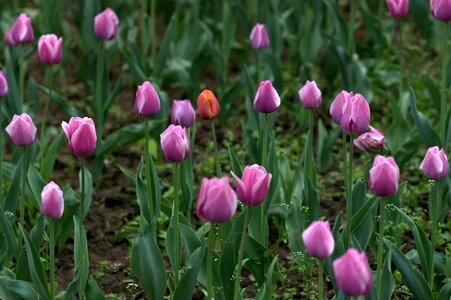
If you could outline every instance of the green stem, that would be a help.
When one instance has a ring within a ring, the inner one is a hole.
[[[81,235],[81,233],[83,229],[84,211],[85,191],[85,161],[84,157],[81,157],[81,195],[80,212],[79,231]]]
[[[98,48],[96,76],[95,99],[95,110],[96,120],[98,120],[97,129],[97,136],[101,137],[101,134],[103,130],[103,120],[101,116],[103,110],[102,107],[102,78],[104,66],[104,43],[100,40]]]
[[[176,287],[179,281],[179,275],[180,255],[179,250],[180,252],[180,239],[179,216],[178,217],[179,210],[178,196],[179,174],[179,168],[177,162],[174,165],[174,195],[173,210],[172,215],[173,213],[174,237],[174,263],[173,267],[174,285]]]
[[[47,72],[48,92],[48,97],[46,100],[44,111],[44,114],[41,126],[40,137],[41,144],[40,157],[42,156],[45,150],[46,143],[45,136],[46,125],[48,114],[49,104],[51,100],[52,95],[53,79],[53,67],[51,66],[49,70]]]
[[[230,5],[227,0],[223,2],[222,17],[222,48],[222,63],[221,74],[222,96],[226,95],[225,94],[225,90],[227,85],[227,69],[228,53],[225,51],[228,51],[228,45],[230,41],[229,42],[227,34],[228,29],[226,26],[226,21],[228,9],[227,10],[227,5]]]
[[[147,190],[149,205],[150,216],[152,220],[152,224],[149,224],[151,228],[152,235],[155,239],[156,237],[156,218],[154,218],[154,210],[152,198],[151,185],[151,176],[150,163],[149,142],[149,122],[148,118],[145,118],[145,153],[144,157],[145,161],[146,176]]]
[[[257,87],[259,86],[261,79],[261,54],[259,50],[255,49],[254,52],[255,52],[256,72],[256,81]]]
[[[19,99],[22,108],[23,110],[24,100],[24,96],[25,92],[24,89],[24,85],[25,63],[24,56],[23,45],[19,45],[19,91],[20,101]]]
[[[447,128],[446,119],[447,115],[446,98],[446,91],[447,85],[446,87],[447,67],[447,50],[448,28],[448,22],[443,22],[444,29],[444,33],[442,49],[442,68],[441,91],[441,95],[440,118],[440,132],[442,136],[443,148],[446,153],[447,148],[446,137],[446,126]]]
[[[430,288],[433,292],[434,276],[434,255],[436,240],[438,218],[438,214],[437,210],[438,204],[439,184],[436,180],[434,183],[431,207],[431,211],[430,215],[432,224],[431,239],[431,245],[429,261],[429,276],[428,280]]]
[[[3,120],[2,101],[2,97],[0,97],[0,205],[4,205],[3,200],[3,166],[2,168],[3,162]]]
[[[23,150],[22,157],[22,164],[23,162],[22,169],[21,185],[22,189],[20,203],[20,223],[21,227],[24,227],[24,214],[26,187],[26,180],[27,166],[27,162],[26,155],[27,157],[26,147],[22,147],[22,152]],[[22,243],[22,239],[20,234],[19,236],[19,244],[21,247]]]
[[[309,116],[309,128],[308,145],[307,145],[309,154],[306,158],[305,163],[306,173],[307,175],[310,179],[312,184],[315,184],[316,180],[314,177],[313,157],[309,155],[313,153],[313,139],[314,121],[313,123],[314,111],[310,109]]]
[[[323,285],[323,264],[322,260],[319,260],[318,258],[318,299],[321,300],[323,299],[324,290]]]
[[[349,29],[348,34],[348,52],[351,58],[353,56],[355,48],[355,30],[356,16],[358,5],[358,0],[351,0],[350,21],[348,29]]]
[[[242,262],[244,255],[244,250],[246,239],[246,233],[250,218],[251,212],[251,207],[247,207],[247,209],[245,217],[245,221],[243,227],[242,235],[240,244],[239,253],[239,257],[237,262],[235,274],[234,289],[234,300],[239,300],[240,298],[240,291],[241,293],[240,282],[241,276]]]
[[[49,288],[50,292],[50,299],[53,300],[54,296],[54,289],[55,273],[54,269],[55,253],[54,249],[55,247],[55,220],[51,218],[49,218],[50,234],[49,233],[50,239],[49,244],[50,252],[50,264],[49,268],[50,276],[50,284]]]
[[[379,239],[377,257],[377,266],[376,281],[377,279],[376,285],[378,297],[378,299],[381,299],[382,285],[382,279],[381,281],[382,273],[381,275],[383,260],[383,253],[384,249],[383,244],[384,235],[385,217],[385,202],[383,197],[380,197],[380,206],[379,211],[380,209],[379,231]]]
[[[211,122],[211,126],[212,136],[214,144],[215,154],[216,172],[218,177],[222,177],[222,173],[219,161],[219,154],[217,140],[215,126],[214,119],[212,119]]]
[[[352,135],[350,135],[349,148],[349,157],[347,149],[348,150],[346,138],[346,134],[343,132],[343,147],[345,163],[345,183],[346,205],[346,217],[345,238],[346,236],[345,243],[347,249],[351,247],[351,231],[352,209],[352,179],[353,157],[353,148],[354,148]]]
[[[156,43],[157,45],[156,36],[156,20],[155,16],[156,12],[156,4],[157,0],[150,0],[150,21],[151,31],[150,29],[151,37],[151,52],[152,62],[155,67],[156,63]]]
[[[268,147],[267,143],[268,131],[268,122],[269,114],[266,114],[265,112],[264,117],[262,135],[262,164],[264,167],[268,167],[267,156],[267,151]]]
[[[207,291],[208,299],[213,300],[215,299],[214,295],[213,284],[213,266],[212,268],[213,255],[215,244],[215,225],[213,224],[212,223],[209,232],[208,244],[207,255]]]

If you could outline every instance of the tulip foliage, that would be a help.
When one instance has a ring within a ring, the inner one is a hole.
[[[450,147],[451,135],[449,32],[451,0],[429,0],[429,5],[414,0],[358,1],[305,0],[261,1],[141,1],[56,0],[50,1],[2,1],[0,5],[0,154],[0,299],[294,299],[451,299],[449,236],[451,199]]]

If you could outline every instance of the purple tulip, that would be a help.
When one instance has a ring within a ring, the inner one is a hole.
[[[190,151],[190,142],[186,132],[186,128],[176,125],[171,124],[160,136],[161,141],[161,145],[163,153],[167,160],[173,162],[179,162],[188,158]]]
[[[0,71],[0,97],[3,97],[8,95],[9,89],[7,80],[6,75],[3,71]]]
[[[335,247],[335,242],[331,231],[329,221],[313,221],[304,231],[302,234],[302,237],[306,251],[309,256],[315,257],[319,259],[325,259],[329,257],[333,252]]]
[[[36,139],[37,134],[37,129],[34,124],[30,116],[24,112],[20,116],[15,114],[10,124],[5,129],[15,145],[23,147],[24,146],[28,146],[34,143]]]
[[[34,39],[34,35],[33,31],[31,18],[25,13],[21,13],[15,22],[11,29],[10,35],[8,38],[8,42],[11,42],[11,45],[24,44],[31,43]],[[5,38],[6,41],[6,35]]]
[[[409,10],[409,0],[386,0],[389,11],[393,18],[401,18],[407,15]]]
[[[45,35],[41,36],[38,42],[38,54],[40,59],[43,64],[50,65],[58,64],[61,60],[62,56],[62,46],[63,38],[58,38],[55,34]]]
[[[308,81],[308,79],[306,83],[299,91],[299,96],[302,104],[304,108],[311,109],[315,109],[322,105],[322,101],[321,92],[317,86],[315,81]]]
[[[370,188],[373,193],[379,196],[389,196],[396,193],[398,189],[400,178],[400,173],[399,168],[396,163],[393,157],[386,157],[379,155],[377,155],[374,160],[372,168],[370,169],[369,182]]]
[[[429,179],[434,180],[439,180],[447,176],[449,167],[448,160],[443,148],[439,150],[439,147],[435,146],[429,148],[420,166],[423,172]]]
[[[236,212],[237,204],[237,197],[230,185],[227,177],[220,178],[215,178],[209,179],[203,177],[198,197],[196,212],[199,217],[207,220],[212,223],[222,223],[231,219]]]
[[[268,192],[272,176],[272,175],[267,173],[264,167],[256,164],[250,166],[246,166],[243,172],[242,179],[238,178],[232,171],[231,173],[235,180],[236,184],[236,190],[239,200],[243,203],[249,206],[255,206],[261,204],[265,199]]]
[[[194,123],[196,119],[196,115],[193,107],[190,100],[186,99],[187,100],[174,100],[172,104],[171,115],[171,123],[175,125],[180,125],[187,128],[191,127]]]
[[[371,131],[361,134],[358,138],[354,140],[354,145],[359,149],[362,151],[373,152],[375,152],[379,150],[383,147],[385,141],[385,137],[382,133],[371,126],[369,126],[369,127]]]
[[[41,195],[41,212],[50,218],[55,219],[59,219],[63,215],[64,207],[64,202],[63,193],[59,186],[55,182],[51,181],[43,188]]]
[[[434,18],[440,21],[448,22],[451,21],[451,0],[430,0],[430,7],[432,14]]]
[[[15,41],[13,37],[12,30],[12,28],[6,32],[4,36],[4,41],[9,47],[13,47],[19,44]]]
[[[136,114],[140,116],[150,117],[156,115],[160,110],[160,100],[158,95],[152,84],[148,80],[142,84],[143,85],[138,86],[136,94],[135,101],[134,109]]]
[[[114,39],[117,33],[117,29],[119,21],[117,16],[115,12],[110,8],[106,8],[104,11],[96,15],[94,22],[94,30],[97,37],[103,40],[110,40]]]
[[[96,147],[96,140],[97,142],[96,131],[94,121],[90,118],[86,117],[82,118],[77,117],[73,117],[69,120],[69,124],[63,121],[61,125],[68,139],[68,146],[73,155],[82,157],[91,155],[95,151]]]
[[[253,28],[250,35],[251,44],[254,49],[264,49],[268,47],[270,43],[269,40],[266,30],[266,28],[264,24],[257,23]]]
[[[343,91],[338,94],[332,103],[330,109],[330,113],[334,122],[339,125],[343,116],[345,108],[349,99],[349,98],[353,96],[353,92],[348,92],[343,90]]]
[[[343,109],[343,115],[340,121],[340,125],[343,131],[348,133],[361,134],[367,131],[369,126],[370,116],[370,109],[368,104],[366,100],[363,96],[359,94],[354,95],[350,96]]]
[[[254,109],[259,112],[264,113],[271,113],[278,109],[280,105],[280,97],[275,89],[272,85],[271,81],[267,80],[261,82],[254,99]]]
[[[347,295],[356,297],[366,295],[370,293],[372,288],[373,282],[371,271],[369,267],[367,258],[365,252],[359,253],[356,249],[350,248],[339,258],[334,261],[332,265],[337,286],[340,291]]]

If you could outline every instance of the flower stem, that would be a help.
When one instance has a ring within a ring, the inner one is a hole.
[[[41,146],[40,153],[39,157],[43,155],[45,150],[45,146],[47,145],[45,138],[46,123],[47,121],[49,104],[51,100],[52,95],[53,81],[53,67],[51,66],[49,70],[47,72],[48,92],[48,97],[46,100],[44,111],[44,114],[41,126],[40,136]]]
[[[2,101],[2,97],[0,97],[0,205],[4,205],[3,200],[3,167],[2,169],[3,161],[3,120]]]
[[[346,135],[347,134],[343,133],[343,145],[345,164],[345,183],[346,205],[346,216],[347,222],[346,220],[345,235],[346,239],[345,242],[346,248],[350,248],[352,239],[351,236],[352,206],[352,184],[353,152],[353,148],[354,148],[352,135],[350,135],[349,148],[349,158],[348,155],[347,146]]]
[[[323,284],[323,261],[318,259],[318,300],[322,300],[323,298],[324,291]]]
[[[102,80],[104,65],[103,66],[104,60],[104,44],[101,40],[98,47],[96,78],[95,95],[95,110],[96,118],[98,121],[97,132],[97,136],[101,137],[103,129],[103,117],[101,117],[102,110]]]
[[[431,236],[431,245],[429,261],[429,276],[428,280],[431,291],[433,291],[434,277],[434,255],[436,240],[438,218],[438,214],[437,209],[438,205],[439,183],[435,180],[433,190],[430,216],[431,216],[432,227]]]
[[[240,291],[241,293],[240,282],[241,276],[242,262],[244,255],[244,250],[246,239],[246,233],[250,218],[251,212],[251,207],[247,207],[245,218],[245,222],[244,222],[242,234],[239,251],[239,257],[237,262],[235,274],[234,291],[234,300],[239,300],[240,298]]]
[[[381,287],[382,281],[382,273],[381,275],[383,260],[383,255],[384,247],[383,247],[385,220],[385,201],[384,197],[380,197],[380,206],[379,211],[380,209],[379,231],[379,238],[377,256],[377,270],[376,279],[378,299],[381,299],[382,285]]]
[[[149,205],[150,216],[152,220],[152,224],[149,224],[151,228],[152,235],[155,239],[156,237],[156,218],[154,218],[154,210],[152,198],[151,187],[151,176],[150,163],[149,142],[149,122],[148,118],[145,118],[145,152],[144,156],[145,162],[146,176],[147,190]]]
[[[80,212],[79,231],[81,235],[81,233],[83,229],[84,211],[85,190],[85,161],[84,157],[81,157],[81,195]]]
[[[447,67],[448,60],[447,55],[447,50],[448,28],[448,22],[443,22],[444,29],[444,33],[442,49],[442,68],[441,91],[441,95],[440,118],[440,132],[442,136],[443,146],[445,153],[447,149],[446,134],[447,124],[446,119],[448,111],[446,105],[446,93],[447,85],[446,87]]]
[[[213,255],[215,244],[215,226],[212,222],[209,232],[208,244],[207,255],[207,289],[208,299],[213,300],[215,299],[214,295],[213,282],[213,267],[212,265]]]
[[[268,114],[265,113],[264,115],[264,119],[262,133],[262,164],[264,167],[268,167],[267,156],[267,151],[268,147],[267,143],[268,131]]]
[[[24,95],[25,93],[24,88],[24,84],[25,78],[24,80],[25,70],[25,64],[23,47],[25,47],[23,45],[19,45],[19,91],[20,101],[19,99],[22,108],[23,110],[24,100]]]
[[[50,236],[49,246],[50,250],[50,264],[49,268],[50,276],[50,284],[49,288],[50,292],[50,299],[53,300],[54,296],[54,291],[55,271],[54,271],[55,249],[55,221],[53,218],[49,218],[49,223],[50,229],[49,227],[50,232],[49,236]]]
[[[22,173],[21,184],[22,190],[20,202],[20,226],[24,228],[24,212],[26,188],[26,183],[27,163],[27,154],[26,147],[22,147],[23,154],[22,155]],[[22,243],[22,235],[19,235],[19,244],[21,247]]]
[[[150,21],[151,47],[151,52],[152,62],[155,67],[156,63],[156,47],[157,43],[156,38],[156,20],[155,16],[156,8],[156,4],[157,0],[150,0]]]
[[[179,254],[180,246],[180,236],[179,219],[178,215],[179,205],[178,200],[179,170],[178,163],[174,163],[174,195],[173,210],[172,212],[173,216],[174,234],[174,260],[172,268],[173,268],[174,284],[175,288],[178,284],[179,280],[179,275],[180,253]]]
[[[256,81],[257,87],[259,86],[261,78],[261,54],[259,50],[254,50],[255,52],[255,58],[256,76]]]
[[[216,172],[218,177],[222,177],[222,173],[219,161],[219,154],[217,140],[215,126],[214,119],[212,119],[210,125],[211,123],[212,138],[213,138],[215,153]]]
[[[348,29],[349,29],[348,34],[348,52],[351,58],[353,56],[355,48],[355,31],[356,15],[359,2],[358,0],[351,0],[350,3],[351,7],[350,14],[350,21]]]
[[[309,152],[305,160],[305,172],[310,179],[312,184],[315,184],[316,180],[314,177],[314,173],[313,158],[314,157],[310,156],[310,153],[313,153],[313,134],[314,126],[313,117],[314,111],[310,109],[309,116],[309,130],[308,143],[307,147]]]

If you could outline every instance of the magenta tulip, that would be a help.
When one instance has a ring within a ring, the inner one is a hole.
[[[343,116],[344,111],[347,104],[349,100],[349,98],[353,96],[353,92],[349,92],[342,90],[336,97],[332,103],[330,107],[330,113],[334,122],[339,125]]]
[[[174,100],[172,104],[171,115],[171,123],[175,125],[180,125],[187,128],[191,127],[194,123],[196,119],[196,115],[193,107],[190,100],[186,99],[188,100]]]
[[[186,128],[176,125],[171,124],[160,136],[161,141],[161,145],[163,153],[167,160],[173,162],[179,162],[188,158],[190,151],[190,142],[186,132]]]
[[[397,192],[399,184],[400,178],[400,171],[393,157],[386,157],[379,155],[377,155],[374,160],[372,168],[370,170],[369,180],[369,184],[371,191],[375,194],[379,196],[389,196]]]
[[[103,40],[110,40],[114,39],[117,33],[117,29],[119,21],[117,16],[115,12],[110,8],[106,8],[104,11],[96,15],[94,22],[94,30],[97,37]]]
[[[12,30],[13,29],[11,29],[7,31],[4,36],[4,41],[9,47],[13,47],[19,44],[15,41],[13,37]]]
[[[26,44],[31,43],[34,39],[34,35],[33,31],[31,18],[25,13],[21,13],[15,22],[11,29],[10,37],[8,35],[8,41],[13,45],[22,44]],[[6,40],[6,35],[5,38]]]
[[[158,95],[152,84],[148,80],[142,84],[143,85],[138,86],[136,94],[135,101],[134,109],[136,114],[140,116],[150,117],[156,115],[160,110],[160,100]]]
[[[448,160],[443,148],[441,149],[436,146],[429,148],[420,166],[423,172],[429,179],[434,180],[439,180],[447,176],[449,168]]]
[[[302,104],[304,108],[311,109],[315,109],[322,105],[322,101],[321,92],[317,86],[315,81],[308,81],[308,79],[306,83],[299,91],[299,96]]]
[[[430,7],[432,14],[434,18],[440,21],[447,22],[451,21],[451,0],[430,0]]]
[[[64,209],[64,202],[63,193],[59,186],[55,182],[51,181],[43,188],[41,195],[41,212],[50,218],[54,219],[58,219],[62,216]]]
[[[354,140],[354,145],[359,149],[362,151],[373,152],[375,152],[379,150],[383,147],[385,141],[385,137],[382,133],[371,126],[369,126],[369,127],[371,131],[361,134],[358,138]]]
[[[68,139],[68,146],[73,155],[82,157],[87,156],[93,154],[96,148],[96,143],[97,139],[95,126],[94,121],[90,118],[86,117],[82,118],[77,117],[73,117],[69,120],[69,124],[63,121],[61,125]]]
[[[203,177],[198,197],[197,206],[197,215],[201,218],[205,219],[212,223],[222,223],[231,219],[236,212],[237,204],[237,197],[230,185],[227,177],[220,178],[215,178],[209,179]]]
[[[34,124],[30,116],[24,112],[20,116],[15,114],[10,124],[5,129],[15,145],[23,147],[24,146],[28,146],[34,143],[36,139],[37,133],[37,129]]]
[[[261,204],[265,199],[269,189],[270,183],[273,175],[267,173],[264,167],[256,164],[250,166],[246,166],[243,172],[242,179],[238,178],[232,171],[231,173],[235,180],[236,184],[236,190],[239,200],[243,203],[249,206],[255,206]]]
[[[263,24],[257,23],[253,28],[250,35],[251,44],[254,49],[264,49],[268,47],[270,43],[269,44],[269,39],[267,34],[265,25]]]
[[[335,242],[331,231],[329,221],[314,221],[302,232],[302,237],[305,248],[308,255],[320,259],[325,259],[329,257],[333,252],[335,247]]]
[[[275,89],[272,85],[271,81],[267,80],[261,82],[254,99],[254,109],[259,112],[264,113],[271,113],[278,109],[280,105],[280,97]]]
[[[3,97],[8,95],[9,89],[6,74],[2,71],[0,71],[0,97]]]
[[[38,54],[40,59],[43,64],[50,65],[58,64],[61,60],[62,56],[62,45],[63,39],[58,37],[53,34],[49,34],[41,36],[38,42]]]
[[[350,96],[343,109],[343,115],[340,121],[340,125],[343,131],[348,133],[361,134],[367,131],[369,126],[370,116],[370,108],[366,100],[363,96],[359,94],[354,95]]]
[[[393,18],[401,18],[407,15],[409,10],[409,0],[386,0],[389,11]]]

